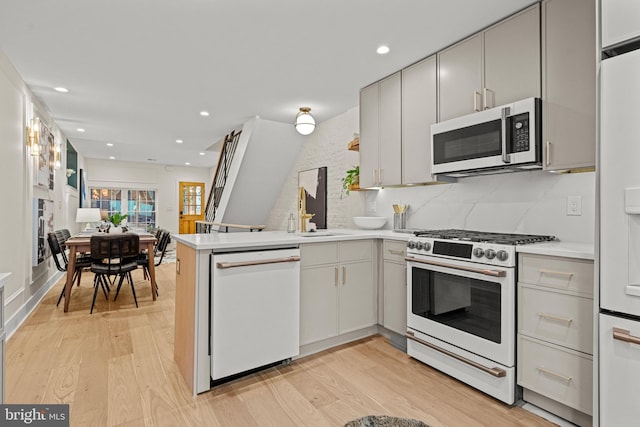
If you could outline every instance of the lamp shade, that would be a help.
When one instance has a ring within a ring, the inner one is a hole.
[[[296,116],[295,127],[298,132],[303,135],[309,135],[314,131],[315,127],[315,120],[310,113],[311,108],[307,107],[301,107],[300,110]]]
[[[101,214],[99,208],[78,208],[76,214],[76,222],[82,223],[85,222],[101,222]]]

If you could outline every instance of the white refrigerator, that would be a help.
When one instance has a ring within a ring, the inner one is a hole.
[[[601,61],[600,100],[600,275],[599,352],[599,415],[600,427],[640,426],[640,50],[635,50]]]

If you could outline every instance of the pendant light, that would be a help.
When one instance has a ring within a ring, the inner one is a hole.
[[[315,121],[313,117],[310,113],[311,109],[308,107],[300,107],[299,111],[296,116],[295,127],[298,132],[303,135],[309,135],[314,131],[315,127]]]

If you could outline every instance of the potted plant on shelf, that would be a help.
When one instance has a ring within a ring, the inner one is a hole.
[[[116,233],[123,232],[127,231],[126,226],[122,223],[125,222],[128,215],[126,214],[121,214],[120,212],[116,212],[109,216],[108,221],[114,226],[107,229],[107,233]]]
[[[342,182],[343,190],[344,194],[348,195],[351,190],[359,189],[359,166],[354,166],[354,167],[346,171],[346,177],[342,178]]]

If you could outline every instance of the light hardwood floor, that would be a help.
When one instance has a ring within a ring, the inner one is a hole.
[[[152,302],[149,283],[143,280],[141,271],[133,272],[140,308],[135,309],[130,289],[124,286],[116,302],[106,302],[103,295],[99,294],[93,316],[89,314],[92,292],[92,274],[84,273],[81,287],[74,287],[69,313],[54,305],[64,282],[58,283],[29,318],[9,340],[6,347],[6,403],[69,403],[71,426],[342,426],[345,422],[366,415],[392,415],[419,419],[432,426],[548,426],[553,424],[518,407],[509,407],[409,357],[388,344],[383,337],[377,336],[294,361],[290,365],[273,368],[220,386],[195,398],[191,396],[173,360],[175,264],[163,264],[157,269],[160,297]]]

